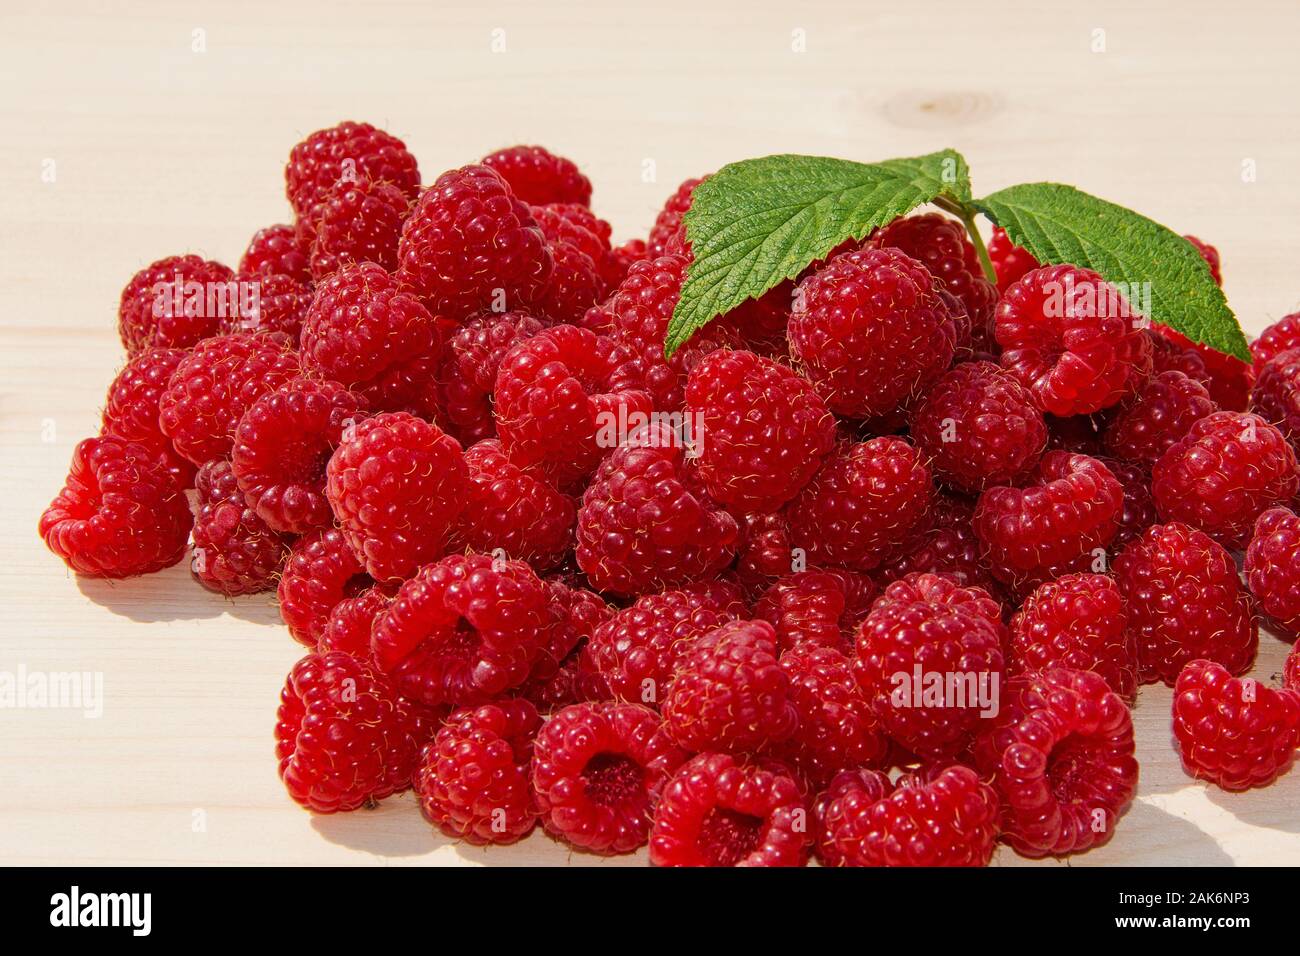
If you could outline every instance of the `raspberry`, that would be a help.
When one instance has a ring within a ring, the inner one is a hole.
[[[383,268],[370,262],[341,268],[322,282],[302,327],[301,341],[304,370],[316,376],[332,379],[362,395],[371,408],[381,411],[412,411],[427,415],[436,405],[434,378],[443,344],[442,328],[414,297],[400,290],[395,280]]]
[[[1152,470],[1152,493],[1163,520],[1184,522],[1206,532],[1228,548],[1242,547],[1247,543],[1255,520],[1269,507],[1291,501],[1300,486],[1296,456],[1282,433],[1257,415],[1225,411],[1206,416],[1195,423],[1183,438],[1171,445]]]
[[[782,361],[788,360],[789,352],[787,330],[794,290],[794,281],[785,280],[755,299],[749,299],[717,319],[713,324],[734,334],[743,347],[765,357]]]
[[[254,235],[239,262],[238,275],[250,277],[255,276],[285,275],[304,283],[310,281],[309,250],[300,245],[293,225],[277,224],[258,230]]]
[[[746,351],[721,350],[704,357],[690,374],[685,395],[688,418],[699,431],[698,473],[710,495],[717,501],[749,511],[775,511],[808,483],[835,441],[835,421],[822,400],[807,382],[784,366]]]
[[[1249,405],[1250,411],[1279,428],[1294,448],[1300,445],[1300,347],[1280,353],[1259,368],[1257,380],[1252,391]]]
[[[1109,452],[1122,459],[1154,465],[1170,446],[1185,436],[1196,421],[1219,410],[1203,385],[1178,371],[1166,371],[1155,376],[1133,396],[1122,403],[1103,434],[1103,442]]]
[[[610,265],[606,278],[610,287],[615,287],[621,284],[628,274],[632,266],[650,257],[646,241],[639,239],[631,239],[619,246],[612,248]]]
[[[333,381],[296,378],[252,402],[236,428],[231,464],[240,489],[259,518],[276,531],[299,534],[332,524],[334,519],[325,493],[326,465],[347,427],[365,415],[361,398]]]
[[[447,418],[462,441],[470,444],[497,435],[492,400],[499,365],[512,346],[542,330],[546,323],[522,312],[484,313],[462,325],[448,341],[441,372],[441,399]]]
[[[772,514],[754,514],[738,516],[739,532],[738,553],[735,571],[739,583],[751,599],[755,598],[778,578],[791,572],[795,566],[793,549],[789,539],[789,530],[783,512]]]
[[[612,617],[615,610],[594,592],[548,579],[552,611],[559,623],[551,632],[551,639],[534,662],[520,696],[535,692],[545,695],[551,692],[543,686],[559,675],[566,665],[577,663],[582,674],[572,673],[570,677],[581,680],[585,690],[601,692],[600,700],[609,698],[589,658],[583,651],[596,628]]]
[[[1114,581],[1104,574],[1069,574],[1038,587],[1011,620],[1008,671],[1010,676],[1057,667],[1096,672],[1105,679],[1110,688],[1131,704],[1135,701],[1137,690],[1137,647],[1134,634],[1130,631],[1123,596]]]
[[[795,867],[805,865],[811,849],[805,798],[793,776],[725,754],[701,754],[683,765],[665,788],[655,812],[650,841],[650,861],[657,866]]]
[[[663,703],[664,727],[677,743],[691,752],[714,751],[745,753],[790,737],[797,727],[798,714],[789,698],[789,679],[778,663],[775,630],[767,621],[733,621],[699,637],[680,661]]]
[[[1104,457],[1099,459],[1120,483],[1123,489],[1123,505],[1118,531],[1112,543],[1112,549],[1117,550],[1158,522],[1159,518],[1151,492],[1149,471],[1141,465]]]
[[[690,209],[695,188],[708,177],[690,178],[684,181],[668,199],[658,214],[646,244],[649,259],[667,254],[670,240],[684,238],[682,221],[685,213]]]
[[[1190,776],[1209,781],[1226,790],[1238,791],[1265,786],[1290,769],[1300,740],[1300,692],[1274,689],[1248,678],[1236,679],[1219,664],[1208,660],[1193,660],[1178,675],[1173,700],[1173,728],[1185,769]]]
[[[289,673],[282,693],[275,732],[280,775],[292,799],[319,814],[354,810],[409,787],[424,735],[432,729],[425,718],[395,694],[389,681],[367,664],[343,653],[310,654],[300,660]]]
[[[792,545],[805,549],[809,563],[869,570],[884,562],[890,548],[902,544],[925,517],[934,493],[930,473],[920,453],[903,439],[888,437],[857,443],[841,443],[828,457],[814,477],[785,510]]]
[[[1292,649],[1285,660],[1283,671],[1283,685],[1286,689],[1296,692],[1300,692],[1300,645],[1293,645]]]
[[[620,422],[631,422],[651,411],[648,395],[633,387],[620,367],[625,355],[611,340],[574,326],[562,325],[546,329],[514,345],[502,359],[494,386],[498,434],[512,461],[524,468],[536,467],[565,490],[590,475],[607,451],[619,442],[604,433],[616,431]]]
[[[1223,410],[1242,411],[1246,409],[1255,374],[1251,365],[1237,358],[1218,351],[1204,344],[1193,342],[1182,334],[1163,326],[1157,326],[1158,333],[1173,342],[1175,346],[1191,351],[1199,357],[1208,377],[1205,383],[1210,395]]]
[[[535,569],[544,570],[559,564],[572,548],[576,513],[574,501],[539,478],[523,471],[508,459],[498,440],[481,441],[466,450],[464,458],[469,480],[462,510],[452,533],[453,549],[463,547],[487,553],[499,551],[510,557],[529,562]]]
[[[401,140],[369,124],[346,121],[332,127],[316,131],[292,148],[285,170],[286,195],[296,214],[301,217],[310,213],[339,182],[384,181],[393,184],[413,199],[419,188],[420,178],[417,162]]]
[[[369,261],[391,272],[397,268],[398,243],[404,221],[411,208],[411,199],[406,191],[390,182],[369,180],[351,181],[343,180],[331,187],[312,211],[306,225],[311,234],[310,267],[312,278],[319,281],[342,266]]]
[[[1256,369],[1262,368],[1265,364],[1280,353],[1300,347],[1300,312],[1295,312],[1268,326],[1250,346],[1254,365]]]
[[[797,714],[797,727],[792,738],[776,746],[773,753],[797,771],[815,787],[825,786],[837,772],[855,768],[884,766],[889,750],[889,741],[873,714],[869,703],[853,679],[851,659],[835,648],[804,643],[782,653],[779,664],[789,680],[789,699]]]
[[[385,413],[364,420],[345,433],[326,466],[326,493],[330,506],[347,539],[376,580],[401,580],[411,577],[420,566],[443,555],[448,533],[463,508],[468,482],[461,446],[435,426],[407,413]]]
[[[528,701],[507,699],[473,708],[463,708],[452,713],[431,742],[425,745],[412,782],[425,817],[447,835],[477,845],[513,843],[530,833],[537,821],[537,808],[529,781],[534,737],[542,724],[535,708]]]
[[[934,758],[952,757],[961,751],[981,718],[981,698],[1001,679],[1004,666],[1002,643],[1005,631],[1000,621],[1000,607],[980,588],[964,588],[940,576],[920,574],[889,584],[862,624],[858,634],[854,675],[875,715],[891,738],[920,756]],[[956,686],[958,693],[948,700],[930,701],[930,685],[937,679]],[[900,686],[899,675],[903,675],[909,684]]]
[[[553,716],[538,733],[534,747],[532,778],[545,829],[578,848],[604,854],[628,853],[645,844],[649,834],[651,814],[667,779],[687,758],[662,729],[658,715],[646,707],[622,703],[586,703],[566,707]]]
[[[1192,235],[1183,236],[1196,250],[1205,261],[1216,284],[1222,287],[1221,259],[1218,250],[1213,246]]]
[[[875,583],[868,576],[848,571],[827,570],[798,572],[784,576],[770,586],[754,605],[754,617],[772,623],[780,649],[786,651],[805,645],[842,649],[850,648],[857,626],[869,610],[876,591]]]
[[[379,587],[368,587],[354,597],[341,599],[330,611],[317,645],[317,651],[322,654],[334,651],[340,651],[367,662],[371,662],[371,637],[373,621],[391,604],[392,597]]]
[[[399,265],[397,276],[403,286],[421,296],[433,314],[458,322],[487,309],[515,308],[534,299],[547,282],[554,264],[545,237],[523,202],[517,199],[501,176],[486,166],[470,166],[444,173],[421,197],[404,224],[398,251]]]
[[[1289,637],[1300,636],[1300,518],[1286,508],[1279,507],[1266,510],[1256,522],[1251,540],[1245,554],[1244,569],[1247,585],[1259,609],[1270,618],[1275,627]]]
[[[1026,250],[1014,244],[1002,227],[995,227],[987,247],[987,251],[997,277],[997,287],[1000,293],[1004,293],[1014,283],[1031,271],[1041,268],[1042,264]]]
[[[223,315],[218,324],[219,334],[245,333],[279,333],[295,349],[299,341],[302,326],[314,298],[314,292],[308,283],[288,275],[278,274],[257,275],[250,278],[241,274],[237,277],[239,281],[255,285],[257,292],[255,303],[249,310]]]
[[[589,206],[592,190],[590,181],[571,160],[551,153],[541,146],[518,145],[496,151],[483,158],[482,164],[495,170],[509,185],[519,199],[529,204],[570,203]]]
[[[911,437],[928,456],[937,477],[964,491],[977,492],[990,485],[1010,483],[1036,466],[1049,438],[1042,414],[1035,406],[1031,395],[1018,381],[991,362],[971,362],[958,365],[939,379],[912,415]]]
[[[498,561],[484,554],[451,555],[424,567],[400,587],[391,606],[373,622],[372,645],[377,665],[392,677],[403,694],[428,706],[476,704],[524,683],[535,660],[550,641],[560,620],[551,612],[551,592],[527,565],[519,561]]]
[[[1203,533],[1179,523],[1152,526],[1121,552],[1114,564],[1115,579],[1125,599],[1131,629],[1136,633],[1140,682],[1162,681],[1172,686],[1183,666],[1195,658],[1209,658],[1238,674],[1248,669],[1255,657],[1258,635],[1247,594],[1241,585],[1233,559],[1224,548]]]
[[[999,809],[998,794],[966,766],[952,766],[928,775],[904,775],[895,786],[885,774],[869,769],[849,769],[837,775],[813,805],[817,824],[817,856],[825,866],[987,866],[997,842]]]
[[[315,649],[324,631],[332,610],[344,599],[358,596],[374,583],[339,529],[328,528],[304,536],[294,543],[280,579],[277,594],[281,616],[296,641]]]
[[[610,276],[619,270],[612,258],[610,239],[612,228],[608,222],[599,218],[585,206],[568,203],[553,203],[546,205],[530,205],[529,211],[553,247],[562,244],[568,245],[590,258],[595,275],[589,286],[597,299],[603,297],[608,288]],[[579,313],[568,320],[578,324],[583,315]],[[624,272],[617,275],[618,281],[622,279]]]
[[[667,425],[651,424],[637,430],[601,464],[583,495],[578,515],[576,561],[596,589],[624,595],[634,595],[677,586],[716,575],[732,561],[740,533],[735,519],[695,488],[681,443]]]
[[[226,595],[250,594],[274,589],[288,550],[283,539],[249,508],[239,490],[229,462],[223,459],[215,459],[201,468],[199,483],[205,490],[199,494],[198,511],[194,519],[191,573],[202,586]]]
[[[170,440],[161,430],[158,418],[160,400],[174,371],[187,354],[183,349],[151,348],[140,352],[120,371],[108,389],[102,420],[102,432],[146,447],[158,458],[165,462],[182,487],[191,485],[194,475],[194,465],[177,454]]]
[[[948,368],[955,351],[956,331],[948,308],[934,290],[934,280],[923,264],[894,249],[866,249],[842,253],[798,284],[788,330],[791,353],[797,365],[837,414],[861,419],[890,413],[924,390]]]
[[[75,447],[65,485],[39,519],[39,532],[49,548],[77,574],[118,579],[157,571],[180,562],[185,552],[192,519],[185,493],[165,463],[148,447],[111,435],[83,440]]]
[[[234,278],[232,271],[225,265],[193,255],[168,257],[154,262],[135,274],[121,293],[119,307],[119,336],[130,357],[147,348],[187,348],[217,333],[221,315],[230,308],[230,284]]]
[[[578,323],[605,293],[604,281],[597,263],[576,245],[568,242],[551,240],[548,245],[553,261],[553,268],[545,285],[528,304],[529,308],[557,323]]]
[[[1185,347],[1177,343],[1159,326],[1154,326],[1145,330],[1146,336],[1152,347],[1153,365],[1153,374],[1159,374],[1166,371],[1179,371],[1211,389],[1213,379],[1201,354],[1193,348]]]

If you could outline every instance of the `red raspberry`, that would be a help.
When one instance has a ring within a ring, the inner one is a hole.
[[[1249,678],[1235,679],[1220,664],[1207,660],[1193,660],[1182,670],[1175,686],[1173,705],[1173,728],[1186,772],[1231,792],[1268,785],[1291,768],[1300,737],[1300,694],[1292,690],[1275,690]]]
[[[222,316],[218,323],[219,334],[246,333],[278,333],[296,349],[301,333],[301,329],[314,298],[314,291],[308,283],[288,275],[274,274],[247,276],[240,274],[236,280],[249,284],[249,289],[256,288],[256,298],[248,310]]]
[[[646,241],[639,239],[631,239],[619,246],[612,248],[609,271],[606,276],[607,281],[611,288],[618,286],[623,282],[633,265],[650,257]]]
[[[599,218],[586,206],[569,203],[554,203],[543,205],[531,205],[528,209],[550,243],[565,243],[575,247],[590,258],[595,267],[599,281],[597,286],[602,297],[607,288],[609,276],[617,267],[612,261],[610,238],[612,228],[608,222]]]
[[[683,220],[684,214],[690,209],[695,188],[708,177],[690,178],[684,181],[668,199],[657,216],[646,244],[649,258],[654,258],[667,254],[670,241],[684,239]]]
[[[342,266],[369,261],[391,272],[398,266],[397,250],[403,224],[413,203],[407,191],[390,182],[363,179],[359,181],[340,181],[325,192],[305,223],[305,228],[310,231],[310,266],[312,278],[319,281]]]
[[[452,533],[453,549],[464,547],[486,553],[503,552],[505,556],[529,562],[537,570],[546,570],[560,563],[573,547],[576,507],[572,498],[559,492],[538,477],[523,471],[508,459],[499,441],[492,439],[472,445],[463,455],[469,480],[462,510]]]
[[[695,487],[680,440],[666,425],[651,424],[636,431],[601,464],[584,493],[578,515],[576,557],[579,566],[597,590],[634,595],[681,585],[716,575],[732,561],[740,534],[736,520]]]
[[[332,610],[344,599],[358,596],[374,583],[339,529],[329,528],[302,537],[293,545],[278,586],[278,599],[281,616],[296,641],[315,649],[323,633]]]
[[[334,519],[325,493],[326,465],[346,429],[364,416],[364,403],[356,394],[329,380],[296,378],[252,402],[236,429],[231,465],[239,487],[258,517],[274,530],[299,534],[332,524]]]
[[[1280,353],[1300,347],[1300,311],[1288,315],[1268,326],[1250,346],[1254,365],[1256,369],[1262,368],[1265,364]]]
[[[964,588],[938,575],[920,574],[892,583],[876,602],[858,632],[854,675],[878,720],[893,740],[922,757],[949,758],[960,752],[982,718],[982,699],[994,692],[1005,668],[1002,647],[1004,633],[998,604],[980,588]],[[955,694],[944,691],[938,700],[932,700],[932,684],[938,680],[953,687]]]
[[[1156,326],[1158,333],[1173,342],[1176,346],[1193,352],[1200,358],[1208,377],[1206,384],[1211,396],[1222,409],[1241,412],[1246,409],[1255,374],[1251,365],[1237,358],[1218,351],[1204,344],[1193,342],[1182,334],[1164,326]]]
[[[798,284],[788,330],[791,353],[798,366],[837,413],[856,419],[887,414],[923,391],[948,368],[955,351],[956,331],[948,308],[934,290],[934,279],[922,264],[894,249],[864,249],[842,253]]]
[[[534,706],[525,700],[504,699],[495,703],[454,711],[431,742],[425,745],[412,782],[425,817],[447,835],[477,845],[514,843],[529,833],[537,821],[537,809],[530,782],[533,739],[542,723]]]
[[[1207,368],[1206,363],[1199,352],[1192,348],[1185,347],[1173,341],[1162,327],[1157,325],[1144,330],[1152,348],[1153,364],[1153,374],[1157,375],[1166,371],[1179,371],[1211,389],[1213,377]]]
[[[546,323],[522,312],[484,313],[461,326],[448,341],[441,373],[441,400],[448,419],[463,442],[470,444],[496,435],[492,398],[499,366],[512,346],[542,330]]]
[[[258,230],[254,235],[239,262],[238,275],[250,277],[254,276],[285,275],[304,283],[310,281],[309,250],[299,243],[294,226],[283,224],[277,224]]]
[[[980,543],[972,527],[974,503],[947,495],[940,495],[935,499],[927,516],[909,538],[880,569],[881,581],[888,583],[916,572],[934,573],[949,577],[966,586],[979,586],[993,594],[1001,589],[982,561]]]
[[[548,245],[553,261],[553,268],[545,285],[527,305],[531,309],[554,323],[579,323],[585,315],[604,295],[605,285],[598,264],[576,245],[567,242],[551,240]]]
[[[1161,517],[1167,521],[1181,521],[1203,530],[1230,549],[1245,546],[1256,518],[1270,507],[1291,501],[1300,486],[1296,456],[1282,433],[1257,415],[1224,411],[1211,414],[1197,421],[1182,439],[1170,446],[1153,468],[1152,492]]]
[[[1300,445],[1300,347],[1280,353],[1259,368],[1258,377],[1251,394],[1249,407],[1251,411],[1280,429],[1294,448]]]
[[[1178,523],[1153,526],[1121,552],[1114,565],[1115,579],[1126,600],[1130,627],[1136,633],[1140,682],[1162,681],[1172,686],[1183,666],[1195,658],[1211,658],[1238,675],[1249,668],[1255,657],[1258,640],[1257,628],[1246,592],[1241,585],[1233,559],[1224,548],[1203,533]]]
[[[998,794],[967,766],[952,766],[925,776],[904,775],[896,786],[885,774],[869,769],[850,769],[840,773],[818,797],[813,808],[817,823],[817,856],[825,866],[987,866],[997,843],[999,809]]]
[[[752,512],[775,511],[809,482],[835,441],[835,421],[822,400],[806,381],[784,366],[746,351],[721,350],[704,357],[689,375],[686,393],[688,420],[698,432],[698,472],[708,493],[718,502]]]
[[[404,287],[420,295],[434,314],[458,322],[481,311],[515,308],[534,299],[549,279],[553,262],[543,234],[524,203],[516,197],[501,176],[487,166],[469,166],[442,174],[422,195],[403,227],[398,253],[400,264],[396,275]]]
[[[780,577],[792,572],[796,568],[795,554],[789,539],[789,530],[784,514],[779,512],[774,514],[754,514],[737,516],[740,534],[735,572],[738,581],[748,597],[755,599]]]
[[[302,327],[301,341],[304,370],[316,376],[332,379],[362,395],[371,408],[381,411],[414,411],[427,416],[436,406],[435,377],[443,342],[443,329],[414,297],[400,290],[395,280],[377,264],[365,263],[341,268],[322,282]]]
[[[493,169],[502,176],[519,199],[529,204],[570,203],[589,206],[592,188],[589,180],[572,161],[551,153],[542,146],[517,145],[499,150],[483,158],[482,164]]]
[[[1178,371],[1166,371],[1155,376],[1133,396],[1122,403],[1104,432],[1103,442],[1109,452],[1122,459],[1153,465],[1171,445],[1183,438],[1196,421],[1219,410],[1203,385]]]
[[[433,425],[404,412],[382,414],[362,421],[343,435],[326,468],[326,495],[335,516],[350,544],[362,559],[369,574],[379,581],[410,578],[420,566],[443,555],[447,536],[463,507],[469,478],[459,443]]]
[[[77,574],[96,577],[121,578],[158,571],[179,562],[185,553],[192,517],[184,491],[166,465],[151,448],[110,435],[83,440],[75,447],[64,487],[40,517],[39,532],[49,548]]]
[[[1059,264],[1030,272],[1007,289],[996,310],[996,337],[1003,350],[1000,363],[1030,390],[1040,408],[1055,415],[1068,416],[1091,413],[1116,404],[1143,381],[1151,369],[1151,347],[1142,325],[1146,320],[1134,311],[1118,290],[1093,271]]]
[[[394,184],[413,199],[419,189],[420,177],[417,162],[401,140],[369,124],[346,121],[332,127],[316,131],[292,148],[285,170],[286,194],[295,213],[301,218],[311,212],[339,182],[384,181]]]
[[[805,550],[809,564],[841,566],[867,571],[883,563],[890,549],[905,542],[916,527],[923,521],[934,494],[930,473],[920,453],[903,439],[888,437],[857,443],[842,443],[831,453],[813,479],[786,508],[791,544]]]
[[[723,754],[701,754],[683,765],[667,785],[655,811],[650,841],[650,860],[655,866],[797,867],[806,864],[811,848],[807,803],[798,783],[787,773]]]
[[[158,260],[136,273],[122,291],[119,306],[119,335],[130,357],[149,347],[172,348],[187,348],[217,333],[221,315],[236,308],[239,300],[231,301],[230,288],[234,275],[227,266],[195,255],[183,255]]]
[[[248,507],[238,487],[229,462],[223,459],[215,459],[200,468],[198,510],[194,520],[191,571],[197,582],[211,590],[228,595],[251,594],[274,589],[288,551],[285,541]]]
[[[1247,585],[1259,608],[1283,634],[1292,638],[1300,636],[1300,518],[1286,508],[1279,507],[1266,510],[1256,522],[1251,540],[1245,554],[1244,569]]]
[[[545,828],[577,848],[603,854],[628,853],[645,844],[649,835],[651,814],[668,777],[687,759],[662,729],[658,715],[646,707],[621,703],[584,703],[564,708],[552,717],[538,733],[534,748],[532,779]]]
[[[552,613],[559,623],[551,632],[551,639],[534,662],[527,681],[519,695],[539,694],[543,697],[558,689],[545,687],[570,664],[579,664],[578,668],[561,681],[571,691],[588,690],[600,693],[599,699],[611,698],[588,656],[583,651],[596,628],[612,617],[615,611],[599,595],[580,587],[571,586],[555,580],[547,580],[547,585],[550,592]],[[565,703],[577,703],[576,699]],[[575,680],[584,686],[578,687]]]
[[[1183,236],[1197,251],[1205,261],[1216,284],[1222,287],[1221,259],[1218,250],[1213,246],[1192,235]]]
[[[1117,534],[1112,543],[1112,549],[1117,550],[1138,536],[1152,525],[1160,521],[1150,489],[1150,473],[1144,466],[1111,458],[1098,458],[1123,486],[1123,507]]]
[[[962,363],[940,378],[912,415],[911,437],[929,457],[937,477],[963,490],[975,493],[990,485],[1009,483],[1034,468],[1047,444],[1047,428],[1041,412],[1035,407],[1031,394],[1015,379],[991,362]]]
[[[511,458],[518,466],[537,468],[566,490],[590,475],[610,448],[617,447],[619,424],[636,421],[651,412],[649,396],[634,387],[620,368],[626,355],[611,340],[574,326],[562,325],[546,329],[514,345],[503,358],[494,384],[498,435]]]
[[[870,609],[876,590],[876,584],[865,575],[847,571],[826,570],[798,572],[781,577],[765,591],[754,606],[754,617],[772,623],[780,649],[786,651],[805,645],[841,649],[849,649],[858,625]]]
[[[334,651],[344,652],[367,662],[371,662],[371,638],[373,621],[391,604],[392,597],[376,586],[365,589],[356,596],[340,600],[330,611],[317,645],[317,651],[322,654]]]
[[[1137,647],[1134,633],[1129,630],[1124,600],[1120,590],[1111,578],[1097,574],[1070,574],[1038,587],[1011,620],[1008,671],[1010,676],[1057,667],[1096,672],[1105,678],[1110,688],[1132,705],[1137,694]]]
[[[194,475],[194,465],[176,453],[171,441],[161,430],[158,418],[160,400],[174,371],[187,354],[181,349],[151,348],[140,352],[120,371],[108,389],[102,420],[102,432],[147,447],[156,457],[165,462],[182,487],[191,485]]]
[[[282,693],[275,732],[280,775],[292,799],[318,813],[355,810],[408,787],[425,735],[432,730],[425,717],[396,695],[390,683],[369,665],[344,653],[310,654],[300,660],[289,673]]]
[[[392,676],[404,695],[430,706],[477,704],[523,683],[560,622],[552,612],[550,590],[523,561],[499,561],[481,554],[450,555],[421,569],[400,587],[392,604],[373,624],[372,645],[377,666]]]
[[[1002,227],[995,227],[987,247],[987,251],[997,277],[997,289],[1004,293],[1011,285],[1028,273],[1042,267],[1041,263],[1025,249],[1014,244]]]
[[[789,360],[789,348],[787,330],[795,287],[793,281],[785,280],[756,299],[749,299],[717,319],[713,324],[734,334],[743,347],[757,354],[784,362]]]

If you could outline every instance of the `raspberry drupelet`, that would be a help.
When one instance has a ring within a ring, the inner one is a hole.
[[[329,527],[303,536],[293,544],[278,585],[277,595],[281,616],[295,640],[310,648],[316,648],[334,608],[343,600],[356,597],[376,583],[366,572],[360,559],[348,543],[342,531]]]
[[[292,148],[285,170],[286,194],[297,216],[302,217],[310,213],[340,181],[389,181],[413,200],[421,182],[417,162],[400,139],[367,123],[345,121],[335,126],[314,132]]]
[[[1277,507],[1264,512],[1256,522],[1252,538],[1246,551],[1243,569],[1249,589],[1261,611],[1268,616],[1271,624],[1288,637],[1300,636],[1300,520],[1291,509]]]
[[[281,567],[288,554],[285,538],[267,525],[249,506],[239,488],[229,462],[223,459],[214,459],[200,469],[195,483],[199,489],[198,504],[192,535],[191,573],[200,584],[209,589],[229,596],[255,593],[275,589]]]
[[[232,307],[228,292],[235,275],[226,265],[194,255],[168,257],[154,262],[135,274],[122,291],[119,302],[118,325],[120,338],[130,357],[147,348],[188,348],[219,332],[222,315]],[[220,299],[208,292],[221,293]],[[209,308],[210,300],[217,308]]]

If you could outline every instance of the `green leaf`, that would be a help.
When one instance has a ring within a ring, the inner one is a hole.
[[[863,238],[873,229],[942,195],[964,205],[971,202],[969,171],[963,156],[951,149],[924,156],[867,164],[823,157],[776,155],[729,164],[697,187],[684,221],[694,257],[666,336],[665,354],[669,356],[710,320],[792,278],[846,240]]]
[[[973,203],[1008,233],[1010,239],[1047,264],[1067,263],[1094,270],[1122,289],[1138,289],[1149,293],[1150,318],[1216,350],[1250,361],[1246,339],[1222,292],[1197,250],[1177,233],[1133,211],[1105,201],[1070,186],[1052,183],[1034,183],[1011,186]]]

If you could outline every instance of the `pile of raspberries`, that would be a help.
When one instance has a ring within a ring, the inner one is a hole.
[[[159,260],[132,277],[120,297],[119,330],[128,360],[108,391],[100,434],[77,445],[66,484],[39,521],[42,538],[78,574],[116,578],[155,572],[190,556],[194,579],[224,596],[275,590],[285,625],[307,652],[286,678],[275,729],[279,773],[291,798],[319,814],[354,810],[411,788],[433,827],[472,844],[510,844],[540,827],[573,848],[603,855],[648,849],[657,865],[985,865],[1000,840],[1027,857],[1072,855],[1108,841],[1139,783],[1131,711],[1142,683],[1173,685],[1172,734],[1188,772],[1230,791],[1266,785],[1289,768],[1300,740],[1300,657],[1291,653],[1281,687],[1250,680],[1261,620],[1291,639],[1300,631],[1300,527],[1296,446],[1300,439],[1300,312],[1269,327],[1245,364],[1150,323],[1094,271],[1040,264],[997,231],[989,248],[999,282],[987,281],[961,224],[936,213],[904,216],[709,324],[667,360],[663,340],[693,254],[682,222],[699,179],[681,184],[646,237],[613,246],[610,225],[590,210],[591,183],[572,162],[533,145],[503,149],[426,185],[401,139],[351,121],[313,133],[292,149],[284,176],[294,222],[258,230],[235,270],[191,254]],[[1218,253],[1193,239],[1218,278]]]

